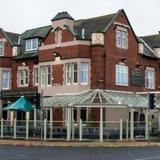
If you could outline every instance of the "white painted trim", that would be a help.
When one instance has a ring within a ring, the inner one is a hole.
[[[77,45],[87,45],[87,46],[91,45],[91,42],[89,41],[81,40],[77,40],[79,41],[73,40],[75,41],[63,42],[61,43],[61,47],[65,47]],[[45,50],[57,48],[57,44],[50,44],[48,45],[44,45],[40,47],[39,48],[40,52],[42,50]]]
[[[131,27],[128,25],[121,23],[115,21],[113,24],[114,24],[125,27],[130,29]]]

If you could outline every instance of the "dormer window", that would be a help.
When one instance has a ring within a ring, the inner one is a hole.
[[[38,48],[38,38],[33,38],[35,39],[30,39],[26,40],[26,51],[28,51],[37,50]]]
[[[3,56],[4,54],[4,43],[2,42],[0,42],[0,56]]]
[[[127,29],[126,29],[122,27],[117,27],[116,32],[116,45],[118,48],[127,49],[128,47],[128,36]]]

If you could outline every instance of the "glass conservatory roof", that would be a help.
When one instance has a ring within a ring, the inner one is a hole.
[[[142,94],[130,92],[125,92],[106,90],[101,90],[98,89],[94,90],[90,90],[76,94],[55,95],[53,97],[45,98],[43,99],[43,103],[44,107],[73,107],[84,106],[82,107],[88,106],[93,107],[98,105],[99,106],[107,107],[108,106],[119,106],[133,107],[148,108],[148,100],[147,93]],[[157,100],[157,108],[160,108],[160,98],[158,99]]]

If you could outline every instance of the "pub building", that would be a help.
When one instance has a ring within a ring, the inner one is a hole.
[[[143,121],[147,118],[146,111],[148,109],[147,98],[147,92],[156,93],[158,103],[158,97],[160,82],[160,66],[159,62],[160,54],[160,34],[142,37],[137,37],[124,10],[120,10],[115,13],[86,19],[75,20],[66,12],[59,12],[51,21],[51,25],[28,30],[21,34],[9,33],[1,30],[0,35],[0,69],[1,79],[0,83],[1,91],[1,109],[9,103],[13,102],[22,95],[29,99],[33,103],[37,93],[43,93],[43,108],[46,112],[47,120],[54,121],[66,121],[71,114],[67,111],[71,105],[73,110],[72,114],[75,121],[83,120],[81,121],[97,121],[101,120],[108,121],[130,120],[137,121]],[[152,111],[152,118],[157,118],[158,114],[156,109]],[[3,113],[3,118],[9,118],[9,112],[7,116]],[[157,108],[160,106],[157,102]],[[32,114],[30,119],[33,119]]]

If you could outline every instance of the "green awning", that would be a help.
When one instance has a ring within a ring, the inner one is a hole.
[[[21,96],[18,100],[4,109],[5,110],[14,110],[25,111],[29,111],[33,110],[35,106],[23,96]]]

